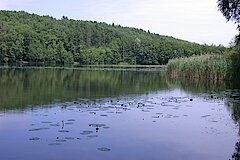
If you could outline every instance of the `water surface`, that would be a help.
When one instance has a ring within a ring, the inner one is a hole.
[[[0,115],[0,159],[14,159],[18,160],[43,159],[49,160],[56,159],[94,159],[121,159],[142,160],[149,159],[156,160],[160,159],[165,160],[177,159],[184,160],[221,160],[230,159],[235,151],[235,145],[238,141],[239,99],[239,90],[229,89],[223,84],[211,84],[187,83],[169,80],[162,72],[134,70],[100,70],[41,68],[42,69],[19,68],[5,69],[0,70],[0,104],[1,108]]]

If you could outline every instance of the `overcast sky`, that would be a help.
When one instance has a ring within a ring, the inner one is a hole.
[[[226,23],[226,20],[218,10],[216,0],[0,0],[0,10],[23,10],[31,13],[35,13],[41,15],[49,15],[59,19],[64,15],[71,19],[86,20],[93,20],[101,22],[120,24],[126,26],[140,28],[163,35],[167,35],[186,40],[203,44],[204,43],[217,45],[222,44],[226,46],[230,43],[233,38],[237,33],[236,26],[233,22]]]

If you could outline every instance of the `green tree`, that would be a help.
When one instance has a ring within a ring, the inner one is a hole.
[[[0,11],[0,62],[5,63],[14,63],[19,61],[36,62],[42,62],[67,63],[78,62],[81,64],[117,64],[121,63],[126,64],[166,64],[168,60],[173,58],[190,56],[194,54],[220,53],[224,52],[225,48],[217,46],[206,46],[188,42],[171,37],[163,36],[136,28],[124,27],[117,25],[88,21],[72,20],[65,16],[60,21],[50,16],[39,16],[35,14],[30,14],[23,11]]]
[[[239,32],[240,32],[240,5],[240,0],[218,0],[218,7],[219,9],[228,21],[232,20],[233,21],[237,24]],[[239,34],[236,38],[237,42],[238,44],[240,40],[240,33]]]

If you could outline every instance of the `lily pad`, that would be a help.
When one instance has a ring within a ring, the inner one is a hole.
[[[90,135],[86,137],[93,138],[95,138],[99,136],[97,135]]]
[[[47,124],[51,124],[53,122],[47,121],[42,121],[41,123]]]
[[[35,131],[48,130],[50,128],[37,128],[33,129],[28,130],[30,131]]]
[[[57,124],[50,124],[50,126],[52,126],[57,127],[61,125]]]
[[[88,135],[94,132],[92,131],[83,131],[83,132],[79,134],[84,135]]]
[[[100,151],[107,152],[111,151],[111,149],[103,147],[97,149]]]
[[[58,146],[63,144],[61,143],[51,143],[47,145],[51,146]]]
[[[65,137],[66,140],[74,140],[74,138],[72,137]]]
[[[65,125],[73,125],[75,123],[71,122],[66,122]]]
[[[40,138],[38,137],[33,137],[28,140],[35,141],[40,140]]]
[[[77,121],[73,119],[69,119],[68,121],[71,122]]]
[[[60,130],[57,132],[66,133],[70,131],[67,130]]]
[[[56,142],[66,142],[68,140],[63,139],[60,139],[56,140]]]

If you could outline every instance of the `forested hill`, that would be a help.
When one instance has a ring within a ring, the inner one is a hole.
[[[81,64],[166,64],[169,59],[180,57],[210,53],[221,53],[226,49],[223,47],[209,46],[196,44],[166,36],[162,36],[145,31],[141,29],[122,27],[119,25],[100,23],[89,21],[82,21],[69,19],[64,16],[59,20],[49,16],[39,16],[35,14],[30,14],[22,11],[18,12],[14,11],[0,11],[0,63],[12,63],[24,61],[29,62],[61,63],[59,64],[78,62]]]

